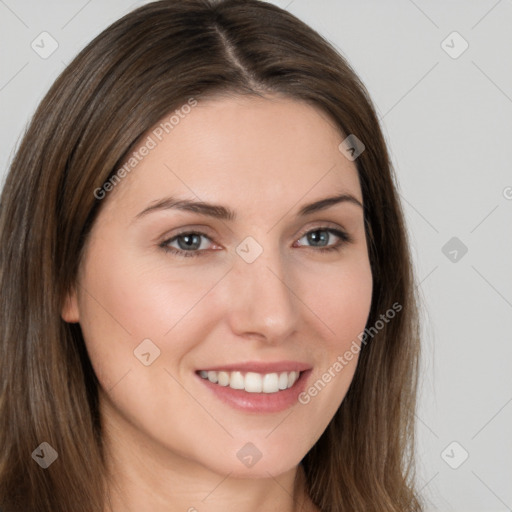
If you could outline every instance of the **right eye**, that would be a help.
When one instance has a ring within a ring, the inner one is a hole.
[[[160,246],[166,252],[180,256],[187,257],[203,255],[206,251],[204,247],[200,250],[202,244],[201,237],[205,237],[209,240],[211,239],[204,233],[192,231],[193,232],[182,232],[163,242]],[[169,245],[172,243],[178,243],[178,248]]]

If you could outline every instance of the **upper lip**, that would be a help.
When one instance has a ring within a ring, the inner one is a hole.
[[[225,371],[229,372],[234,371],[238,371],[260,373],[264,374],[269,373],[275,373],[297,371],[297,372],[308,370],[312,368],[311,364],[293,361],[259,362],[254,361],[249,361],[237,363],[220,365],[203,368],[197,371]]]

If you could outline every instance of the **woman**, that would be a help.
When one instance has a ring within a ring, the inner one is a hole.
[[[0,223],[1,251],[2,334],[0,503],[3,511],[225,511],[418,511],[422,509],[413,482],[413,427],[419,347],[416,302],[406,234],[385,144],[368,93],[346,62],[322,37],[286,11],[261,1],[164,0],[136,9],[98,35],[62,73],[41,103],[13,161],[2,194]]]

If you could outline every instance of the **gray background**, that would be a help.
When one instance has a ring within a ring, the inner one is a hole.
[[[423,300],[423,373],[418,414],[418,483],[431,511],[512,511],[512,357],[512,236],[512,174],[510,164],[512,132],[512,0],[450,1],[403,0],[350,2],[343,0],[274,0],[327,37],[350,62],[366,85],[376,105],[390,149],[407,218],[419,287]],[[9,162],[30,116],[55,78],[85,44],[115,20],[143,2],[84,0],[0,0],[0,105],[0,165],[3,183]],[[43,59],[30,45],[38,43],[40,52],[52,49],[49,36],[38,36],[45,30],[59,43],[55,53]]]

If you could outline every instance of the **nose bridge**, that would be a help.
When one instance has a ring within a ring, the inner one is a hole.
[[[237,247],[232,276],[232,299],[230,315],[233,330],[239,334],[257,334],[265,338],[269,341],[276,342],[287,337],[296,327],[298,315],[298,301],[293,292],[293,285],[291,273],[287,270],[278,246],[267,245],[264,247],[249,237]]]

